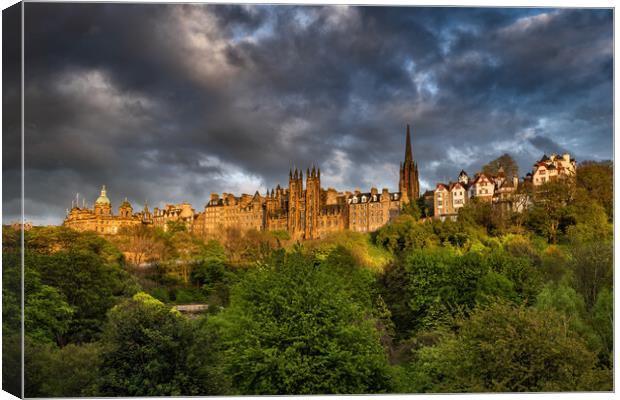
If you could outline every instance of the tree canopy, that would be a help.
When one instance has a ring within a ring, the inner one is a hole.
[[[249,273],[233,291],[229,308],[216,318],[226,349],[226,366],[235,387],[243,394],[289,394],[366,393],[387,392],[391,387],[387,361],[370,311],[352,297],[342,276],[333,273],[327,264],[317,264],[301,253],[293,253],[272,261],[264,270]]]

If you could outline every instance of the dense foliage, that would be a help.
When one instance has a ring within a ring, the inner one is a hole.
[[[371,234],[343,232],[319,240],[296,243],[285,232],[223,231],[221,237],[205,242],[186,231],[184,224],[170,224],[167,230],[137,228],[107,239],[58,227],[36,227],[25,233],[25,393],[27,397],[424,392],[611,390],[613,363],[613,288],[612,169],[609,163],[588,162],[579,166],[577,179],[557,181],[536,189],[527,186],[519,189],[529,202],[523,212],[502,209],[483,202],[469,201],[455,221],[427,220],[422,203],[407,206],[398,218]],[[20,232],[6,226],[3,230],[3,345],[19,344]],[[187,316],[172,307],[190,302],[208,305],[205,314]],[[510,160],[502,156],[487,167],[510,169]],[[11,351],[4,351],[4,362],[19,361]],[[11,370],[4,370],[4,379],[12,378]]]
[[[386,356],[379,342],[369,299],[358,300],[342,274],[327,262],[322,263],[298,252],[284,255],[276,254],[268,265],[247,275],[242,283],[235,288],[229,308],[216,318],[226,350],[226,367],[235,387],[243,394],[290,394],[387,392],[390,388],[390,376]],[[351,270],[350,275],[359,273]]]

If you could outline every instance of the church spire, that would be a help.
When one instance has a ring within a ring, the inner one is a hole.
[[[411,142],[411,133],[409,124],[407,124],[406,135],[406,149],[404,162],[400,164],[399,188],[402,203],[408,203],[412,201],[416,201],[419,197],[419,187],[418,168],[417,163],[413,160]]]
[[[412,160],[411,137],[410,139],[410,128],[409,124],[407,124],[406,135],[406,142],[405,163],[406,164],[407,162]]]

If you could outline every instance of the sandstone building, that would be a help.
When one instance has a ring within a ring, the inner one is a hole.
[[[94,231],[101,234],[108,235],[118,234],[122,227],[133,227],[142,224],[152,224],[152,217],[146,205],[142,211],[134,213],[131,205],[126,198],[118,208],[118,215],[113,215],[111,202],[107,196],[107,192],[104,184],[101,190],[100,196],[96,200],[93,208],[89,208],[83,203],[82,207],[79,206],[79,199],[75,200],[64,221],[63,225],[79,231]]]
[[[400,213],[403,204],[411,200],[415,201],[419,196],[418,166],[413,159],[409,126],[407,125],[405,159],[400,168],[399,192],[389,192],[386,187],[380,191],[374,187],[368,192],[340,192],[333,188],[321,188],[321,170],[314,167],[306,169],[305,182],[303,170],[290,170],[288,187],[284,188],[279,186],[269,191],[263,196],[257,192],[253,195],[243,195],[239,197],[226,193],[221,196],[213,193],[201,214],[197,216],[194,226],[194,233],[205,238],[215,237],[228,228],[236,228],[242,230],[285,230],[295,239],[316,239],[329,233],[347,229],[359,232],[370,232],[386,224]]]
[[[315,167],[306,169],[305,180],[302,170],[289,170],[288,187],[278,186],[262,195],[257,192],[253,195],[243,194],[239,197],[229,193],[211,195],[202,212],[197,213],[190,204],[166,205],[163,209],[155,208],[151,215],[146,204],[143,211],[135,213],[126,199],[118,210],[118,215],[112,215],[112,205],[106,194],[105,185],[92,209],[75,204],[67,214],[64,225],[79,230],[92,230],[102,234],[117,234],[122,227],[142,224],[167,229],[169,222],[178,221],[184,224],[188,230],[205,239],[218,237],[230,228],[246,231],[251,230],[274,231],[278,230],[287,231],[293,239],[317,239],[329,233],[347,229],[359,232],[367,232],[375,230],[399,215],[402,205],[419,197],[418,165],[413,159],[409,124],[407,125],[404,163],[400,164],[399,192],[390,192],[386,187],[380,191],[373,187],[368,192],[354,191],[340,192],[333,188],[321,188],[321,170]]]

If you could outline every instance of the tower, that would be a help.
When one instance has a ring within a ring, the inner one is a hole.
[[[304,225],[303,181],[303,173],[295,168],[295,172],[290,171],[289,176],[289,192],[288,215],[288,231],[294,239],[302,238],[305,226]]]
[[[403,163],[401,163],[400,168],[399,190],[401,193],[401,202],[408,203],[411,201],[416,201],[419,197],[419,184],[417,164],[413,161],[411,142],[410,127],[407,123],[406,134],[406,143],[405,158]]]
[[[97,199],[95,203],[94,209],[96,215],[111,215],[111,203],[108,197],[107,198],[107,193],[105,185],[103,185],[101,191],[100,195]]]
[[[305,239],[313,239],[318,237],[318,227],[320,207],[320,168],[317,173],[313,165],[312,171],[307,171],[306,195],[305,198]]]
[[[123,218],[131,218],[133,214],[133,209],[130,203],[128,201],[126,196],[124,200],[119,207],[118,212],[119,212],[119,216]]]

